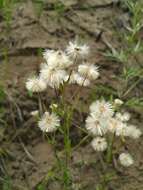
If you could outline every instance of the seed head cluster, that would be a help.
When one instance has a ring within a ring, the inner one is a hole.
[[[108,145],[106,138],[107,136],[114,135],[116,139],[117,138],[120,137],[125,139],[128,137],[134,139],[138,139],[141,135],[142,134],[141,130],[134,125],[129,124],[129,119],[130,121],[131,115],[127,112],[122,112],[116,111],[115,107],[115,102],[111,103],[106,101],[104,99],[100,100],[98,100],[92,103],[89,108],[90,113],[89,114],[86,120],[86,122],[85,126],[89,133],[94,137],[91,143],[91,145],[95,151],[104,151],[107,149]],[[120,163],[125,167],[127,167],[133,164],[133,160],[130,154],[128,153],[124,153],[120,154],[119,159]],[[121,99],[120,101],[116,101],[117,104],[121,106],[123,102],[121,104]]]
[[[37,93],[46,92],[47,88],[49,87],[56,90],[63,89],[59,87],[64,87],[64,85],[78,85],[84,87],[88,86],[95,80],[99,77],[99,68],[97,65],[90,63],[86,60],[89,54],[90,50],[89,46],[85,44],[81,44],[76,41],[70,41],[67,47],[63,50],[45,50],[43,53],[43,62],[40,66],[39,74],[40,75],[28,78],[26,82],[26,86],[27,90],[33,93]],[[105,101],[104,99],[98,100],[92,103],[89,108],[89,113],[86,119],[85,123],[85,127],[90,135],[94,138],[91,143],[92,148],[96,151],[102,152],[107,150],[109,144],[108,140],[110,135],[116,138],[126,139],[128,137],[133,139],[137,139],[141,136],[142,132],[134,125],[130,125],[129,122],[131,115],[127,112],[117,109],[123,107],[124,102],[118,98],[111,102]],[[42,115],[38,123],[38,127],[42,130],[40,131],[50,133],[56,131],[60,126],[60,120],[59,116],[55,111],[58,107],[57,103],[50,106],[52,113],[47,111],[41,114],[41,110],[37,110],[30,113],[33,116],[37,116]],[[134,162],[132,156],[128,153],[121,153],[119,156],[119,160],[121,164],[125,167],[131,166]]]
[[[116,136],[121,136],[128,137],[136,139],[140,137],[141,133],[140,129],[133,125],[130,125],[128,122],[130,118],[130,114],[127,112],[122,112],[124,113],[119,112],[115,112],[113,105],[109,102],[107,102],[104,100],[98,101],[100,100],[97,101],[92,103],[89,108],[90,112],[89,115],[86,120],[86,129],[95,136],[102,136],[106,134],[107,133],[115,133]]]
[[[98,79],[99,73],[97,65],[86,63],[85,59],[89,53],[89,46],[85,44],[80,44],[76,41],[72,42],[69,42],[69,44],[66,48],[65,50],[45,50],[43,54],[44,62],[41,64],[39,76],[31,78],[28,79],[26,83],[26,88],[30,91],[36,93],[41,92],[46,90],[48,86],[52,88],[59,89],[61,85],[65,85],[63,84],[68,81],[69,84],[77,84],[81,86],[89,86],[92,80]]]

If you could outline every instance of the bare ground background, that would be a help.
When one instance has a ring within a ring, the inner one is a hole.
[[[91,46],[91,54],[90,61],[100,66],[101,76],[97,84],[107,85],[112,88],[115,92],[121,88],[122,84],[117,76],[120,72],[122,66],[118,63],[111,61],[104,57],[101,53],[106,51],[108,47],[105,41],[109,42],[115,47],[121,46],[117,36],[117,31],[122,31],[124,23],[129,23],[130,17],[127,10],[120,6],[120,4],[111,0],[69,0],[64,2],[65,8],[54,7],[54,1],[45,1],[42,11],[39,16],[39,10],[36,3],[29,0],[23,3],[20,3],[14,6],[10,27],[9,29],[0,13],[0,82],[4,87],[7,93],[6,101],[0,104],[5,107],[4,118],[8,126],[5,130],[0,122],[1,133],[5,134],[0,139],[1,147],[9,152],[5,159],[1,159],[1,168],[0,170],[1,176],[9,176],[9,180],[12,190],[36,190],[38,185],[45,177],[48,171],[53,167],[54,159],[52,149],[43,139],[41,133],[37,128],[36,124],[29,114],[32,111],[37,108],[36,100],[30,99],[25,89],[25,81],[28,76],[36,71],[42,61],[41,54],[41,48],[52,48],[56,49],[65,47],[70,39],[74,39],[75,36],[79,36]],[[106,169],[113,179],[109,181],[107,190],[143,190],[143,141],[142,137],[136,142],[129,140],[126,149],[129,149],[136,161],[134,166],[125,170],[121,168],[115,170],[112,166]],[[73,154],[73,161],[71,165],[72,174],[74,179],[74,184],[77,186],[72,189],[81,189],[94,190],[99,182],[99,177],[103,176],[98,162],[99,162],[96,154],[88,144],[76,150]],[[129,109],[133,115],[132,122],[143,128],[143,108],[134,107]],[[143,97],[143,81],[141,81],[135,89],[125,98],[125,102],[129,97]],[[55,181],[49,181],[47,187],[50,190],[60,190],[63,188]],[[48,97],[49,103],[53,92],[49,88]],[[143,56],[139,57],[141,64],[143,60]],[[87,90],[83,93],[86,97]]]

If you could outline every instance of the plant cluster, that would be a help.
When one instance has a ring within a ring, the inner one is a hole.
[[[36,93],[39,101],[39,110],[33,111],[31,114],[37,117],[38,115],[38,126],[48,139],[55,149],[55,156],[59,165],[59,167],[63,172],[63,177],[64,189],[67,189],[71,182],[71,176],[69,170],[69,166],[72,150],[72,139],[70,139],[70,133],[73,127],[75,127],[73,123],[74,117],[73,118],[74,113],[77,108],[80,95],[80,89],[88,86],[99,77],[99,68],[98,66],[87,61],[90,51],[89,45],[81,44],[77,41],[69,42],[69,43],[65,50],[47,50],[43,52],[44,61],[41,65],[39,75],[31,77],[26,81],[26,89],[32,93]],[[133,164],[134,160],[130,154],[126,151],[122,152],[119,150],[114,150],[114,144],[116,139],[121,141],[124,146],[127,138],[138,139],[141,135],[141,131],[136,126],[129,124],[130,114],[122,109],[124,104],[122,100],[118,99],[107,101],[102,98],[93,102],[89,107],[89,112],[86,119],[84,128],[82,127],[83,123],[78,126],[79,129],[84,131],[87,133],[87,137],[93,138],[91,145],[94,150],[101,153],[105,162],[110,164],[112,161],[114,152],[119,151],[119,160],[122,166],[127,167]],[[56,147],[57,141],[56,137],[57,131],[63,135],[65,160],[61,160],[57,152]],[[47,89],[48,87],[53,89],[56,98],[52,102],[49,108],[44,104],[44,100],[41,98],[41,94],[47,93]],[[70,94],[74,101],[70,102],[66,100],[66,94],[70,85],[74,87],[78,84],[80,88],[73,94]],[[83,140],[81,139],[80,145]],[[84,137],[84,139],[88,139]]]

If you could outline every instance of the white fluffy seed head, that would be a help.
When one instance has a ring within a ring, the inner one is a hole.
[[[39,77],[31,77],[33,78],[29,78],[26,83],[26,86],[27,90],[31,91],[32,92],[41,92],[46,90],[47,86],[47,85],[44,80],[43,80]]]
[[[78,66],[78,72],[79,72],[81,76],[85,77],[91,80],[93,80],[97,79],[99,75],[98,68],[97,66],[89,64],[82,64]]]
[[[121,153],[119,156],[119,160],[122,166],[127,167],[131,166],[134,162],[133,158],[132,157],[129,153]]]
[[[47,63],[50,68],[54,68],[63,69],[67,68],[73,64],[73,63],[69,58],[65,52],[60,50],[56,51],[54,50],[46,50],[43,55],[46,60]]]
[[[68,44],[66,51],[69,56],[73,58],[77,58],[75,57],[80,58],[81,57],[82,58],[86,58],[84,57],[88,56],[89,52],[89,46],[85,45],[87,44],[81,45],[76,42],[78,41],[73,41],[75,42],[69,42],[69,46]]]
[[[52,68],[47,65],[48,64],[43,64],[43,65],[40,71],[40,76],[45,82],[46,80],[47,85],[52,87],[53,88],[59,88],[59,87],[61,83],[62,85],[65,80],[66,75],[67,77],[67,72],[65,70],[61,70],[56,68]]]
[[[61,83],[62,85],[65,80],[65,76],[66,78],[67,74],[65,70],[57,70],[55,73],[51,73],[49,84],[52,88],[59,88]]]
[[[90,109],[89,107],[91,113],[101,114],[102,115],[106,117],[110,117],[113,116],[113,112],[114,113],[112,105],[110,103],[105,101],[106,100],[100,100],[102,101],[97,100],[99,101],[94,102],[90,105]]]
[[[138,139],[142,134],[141,130],[136,127],[137,126],[132,125],[128,125],[125,130],[125,136],[130,137],[134,139]]]
[[[89,132],[90,133],[97,136],[103,136],[107,131],[106,118],[102,117],[101,115],[97,115],[97,114],[92,113],[87,117],[86,122],[85,128],[86,126],[86,128]]]
[[[51,65],[55,63],[56,63],[57,67],[59,67],[59,69],[63,69],[67,68],[73,64],[72,62],[66,54],[65,52],[61,51],[57,51],[55,54],[55,56],[50,58],[49,61],[49,65]]]
[[[49,112],[45,112],[41,119],[38,123],[38,127],[44,132],[53,132],[57,130],[57,129],[60,125],[60,120],[58,116],[54,113],[50,114]]]
[[[97,137],[92,140],[91,145],[95,151],[105,151],[107,148],[107,142],[105,138],[99,137]]]

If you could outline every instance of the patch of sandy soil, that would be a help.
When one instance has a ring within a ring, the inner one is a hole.
[[[122,11],[116,3],[110,0],[77,0],[63,1],[66,8],[65,12],[60,14],[53,6],[54,1],[45,1],[44,9],[39,18],[35,9],[35,5],[30,1],[15,6],[12,17],[10,28],[8,29],[4,20],[0,21],[0,83],[3,84],[6,90],[20,108],[22,116],[22,122],[19,118],[13,131],[6,131],[6,137],[1,140],[2,146],[8,148],[12,156],[6,159],[6,166],[8,173],[12,180],[14,190],[36,190],[37,186],[55,164],[52,148],[43,139],[41,134],[37,128],[35,122],[29,115],[30,111],[37,109],[36,98],[29,100],[24,84],[27,77],[37,72],[40,64],[43,60],[39,54],[40,49],[51,48],[57,49],[66,46],[69,40],[73,39],[75,36],[79,36],[91,46],[91,54],[90,61],[100,66],[101,76],[97,83],[107,85],[111,87],[117,92],[121,85],[118,80],[117,75],[122,67],[118,64],[104,58],[100,52],[104,52],[107,48],[102,37],[103,35],[114,47],[118,47],[119,43],[114,36],[115,29],[122,30],[122,22],[128,22],[129,16],[126,12]],[[102,175],[98,157],[89,146],[79,148],[73,154],[73,161],[71,165],[71,171],[73,175],[75,187],[81,187],[81,189],[90,190],[96,189],[99,179]],[[143,144],[142,139],[134,143],[129,141],[126,148],[131,150],[136,162],[134,167],[125,170],[121,168],[118,170],[111,167],[104,169],[113,175],[113,180],[109,182],[108,190],[143,190],[143,163],[142,159],[143,153]],[[132,111],[137,116],[132,120],[142,128],[143,114],[143,109],[133,109]],[[132,97],[142,97],[143,86],[141,85],[133,91]],[[61,190],[61,187],[55,182],[49,183],[48,190]],[[6,118],[11,128],[11,110],[6,102],[7,113]],[[48,96],[49,100],[52,95],[50,88]],[[12,139],[10,144],[4,139]],[[143,60],[142,55],[139,59]],[[83,92],[87,95],[87,91]],[[16,110],[13,111],[17,114]]]
[[[14,152],[14,157],[12,161],[7,164],[7,169],[8,173],[11,177],[12,178],[15,185],[12,187],[15,189],[21,189],[19,190],[28,189],[33,189],[44,179],[47,174],[47,170],[48,172],[52,167],[54,162],[54,158],[52,150],[49,144],[45,142],[36,142],[32,140],[31,144],[26,146],[26,151],[22,151],[22,147],[16,143],[15,143],[10,147],[10,151]]]

